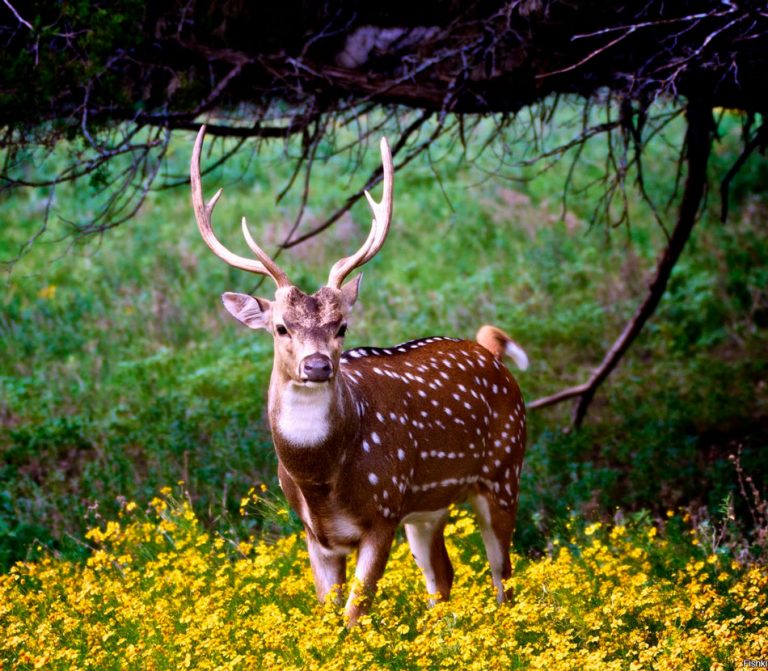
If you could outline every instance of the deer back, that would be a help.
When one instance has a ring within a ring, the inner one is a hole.
[[[517,487],[525,442],[525,424],[523,403],[518,385],[507,369],[484,348],[473,342],[450,338],[434,337],[409,342],[390,348],[358,348],[342,354],[340,371],[350,391],[358,421],[358,429],[354,441],[346,447],[347,465],[338,487],[347,489],[351,508],[399,521],[410,513],[441,508],[462,497],[480,482],[496,492],[503,507],[513,508],[517,500]]]

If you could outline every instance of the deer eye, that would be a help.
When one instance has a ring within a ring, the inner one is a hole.
[[[347,330],[347,324],[342,324],[339,329],[336,335],[337,338],[341,338],[345,337]]]
[[[280,324],[276,325],[275,330],[278,335],[283,336],[289,335],[288,332],[287,328],[283,325]]]

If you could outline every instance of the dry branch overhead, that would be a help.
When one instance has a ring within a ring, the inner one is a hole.
[[[575,3],[562,0],[457,1],[431,0],[420,3],[362,3],[358,1],[257,3],[201,2],[178,0],[142,3],[125,0],[62,4],[36,0],[24,4],[23,20],[11,4],[0,5],[0,64],[4,73],[0,106],[0,127],[6,147],[74,133],[92,137],[97,146],[100,130],[120,122],[187,130],[196,128],[200,115],[231,113],[231,123],[210,124],[208,133],[241,137],[273,137],[304,132],[322,114],[341,113],[362,105],[405,106],[442,113],[473,114],[513,113],[552,94],[579,94],[589,98],[604,89],[647,103],[662,95],[708,98],[715,105],[753,111],[765,110],[768,94],[763,82],[767,60],[768,12],[758,3],[684,1],[672,3],[657,0],[621,3],[599,0]]]
[[[205,120],[211,136],[258,140],[300,136],[305,148],[296,171],[310,158],[322,135],[341,127],[355,127],[372,109],[386,109],[385,117],[409,117],[408,108],[437,119],[438,134],[455,133],[463,141],[466,116],[498,116],[500,127],[523,108],[564,94],[611,100],[624,111],[604,129],[620,125],[640,137],[649,106],[659,99],[708,99],[712,104],[760,115],[768,105],[768,90],[762,81],[768,68],[768,14],[760,4],[688,0],[670,4],[661,0],[621,3],[599,0],[575,3],[564,0],[428,0],[422,3],[362,3],[357,0],[326,2],[239,3],[180,0],[140,3],[129,0],[61,3],[33,0],[23,5],[0,4],[0,68],[3,74],[0,90],[0,191],[76,180],[90,174],[108,175],[105,189],[114,195],[97,216],[79,226],[81,231],[102,231],[127,219],[141,203],[165,156],[167,131],[196,131]],[[72,142],[71,161],[55,175],[36,180],[27,174],[30,153],[47,153],[60,138]],[[625,192],[612,187],[595,208],[607,212]],[[292,236],[284,244],[295,245],[333,224],[333,216],[312,232]],[[135,165],[126,172],[106,170],[107,164],[129,157]],[[401,136],[418,144],[406,127]],[[449,113],[460,123],[444,123]],[[603,131],[594,127],[583,137]]]

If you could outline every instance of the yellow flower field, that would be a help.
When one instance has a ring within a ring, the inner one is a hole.
[[[515,558],[515,605],[497,606],[473,518],[457,509],[448,528],[449,548],[457,572],[452,601],[428,608],[420,574],[403,541],[396,544],[372,612],[350,633],[344,628],[339,607],[316,604],[307,555],[300,535],[292,535],[273,541],[230,542],[204,530],[189,505],[166,496],[155,500],[147,514],[128,503],[120,518],[88,533],[96,548],[84,564],[47,556],[33,563],[19,564],[0,579],[0,668],[5,669],[314,669],[402,668],[407,669],[724,669],[740,667],[743,659],[768,659],[768,578],[763,568],[740,564],[721,554],[707,554],[687,531],[673,539],[646,520],[607,528],[593,523],[540,559]]]

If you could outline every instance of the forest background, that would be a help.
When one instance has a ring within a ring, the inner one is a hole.
[[[13,565],[91,566],[113,523],[137,508],[168,522],[188,519],[207,542],[222,538],[240,560],[249,556],[248,544],[285,542],[301,529],[280,496],[265,410],[272,347],[267,335],[244,330],[226,316],[217,297],[224,291],[269,291],[250,276],[225,266],[205,248],[194,225],[186,179],[194,129],[205,118],[219,136],[207,152],[204,185],[226,190],[216,214],[217,235],[242,253],[237,224],[246,214],[261,245],[282,250],[280,261],[300,288],[314,290],[338,257],[358,247],[370,225],[365,203],[349,198],[367,184],[377,189],[377,138],[388,133],[398,151],[394,223],[384,250],[366,267],[360,303],[351,320],[347,346],[386,345],[435,334],[471,338],[482,323],[494,323],[511,333],[527,350],[532,366],[516,375],[528,402],[584,382],[646,297],[655,266],[670,244],[691,169],[691,123],[705,109],[712,151],[703,159],[707,188],[693,208],[697,220],[671,273],[657,309],[576,424],[569,404],[531,410],[515,550],[531,562],[556,560],[563,542],[586,553],[596,529],[632,528],[640,545],[659,532],[671,543],[656,568],[669,577],[675,563],[719,557],[745,567],[765,565],[768,540],[766,492],[768,416],[768,240],[768,165],[759,151],[765,141],[760,99],[732,109],[696,92],[651,96],[636,106],[609,86],[570,94],[557,91],[498,116],[463,112],[461,101],[426,110],[391,102],[326,116],[285,101],[266,108],[224,104],[156,120],[92,122],[125,145],[149,148],[143,158],[132,148],[105,159],[106,136],[90,135],[90,121],[70,110],[57,122],[44,118],[33,99],[25,104],[39,117],[25,127],[14,116],[20,93],[5,87],[0,106],[5,124],[3,188],[0,194],[0,257],[4,270],[0,320],[0,569],[14,576]],[[135,8],[128,4],[90,48],[107,54]],[[45,34],[16,9],[11,40]],[[123,552],[156,557],[160,551],[145,538]],[[336,211],[334,224],[298,245],[294,237],[323,227]],[[707,664],[736,658],[700,648]],[[86,166],[79,179],[70,180],[72,166]]]

